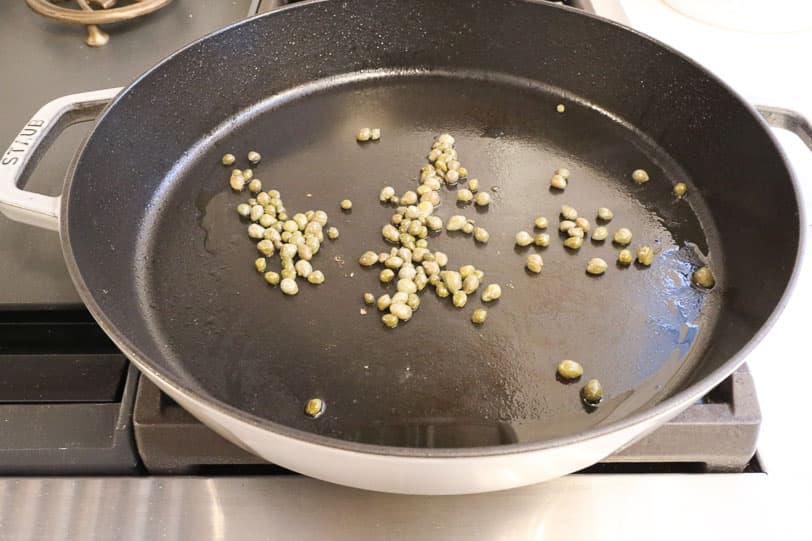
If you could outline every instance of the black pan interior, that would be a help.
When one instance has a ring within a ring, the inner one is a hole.
[[[789,278],[797,247],[797,206],[790,178],[775,147],[755,118],[729,92],[690,63],[630,32],[567,10],[523,2],[501,4],[361,1],[348,8],[338,2],[316,3],[247,22],[187,49],[140,81],[99,123],[78,163],[70,192],[67,239],[85,282],[108,319],[151,363],[183,386],[280,425],[347,441],[409,447],[466,447],[551,440],[615,422],[653,406],[724,365],[760,327],[776,305]],[[471,215],[492,234],[488,246],[476,246],[468,236],[443,234],[429,242],[449,254],[452,265],[473,264],[504,289],[503,299],[489,307],[488,323],[479,329],[468,321],[478,298],[459,311],[426,289],[414,319],[394,331],[383,328],[374,309],[361,316],[363,292],[384,293],[375,271],[356,265],[360,252],[387,249],[378,232],[393,211],[376,202],[381,186],[412,189],[433,137],[444,130],[455,134],[460,159],[495,199],[488,210],[458,209],[449,190],[438,215]],[[268,287],[252,267],[256,252],[234,207],[248,197],[230,192],[219,158],[226,150],[242,157],[251,148],[265,156],[255,171],[266,187],[279,189],[290,212],[325,209],[342,237],[326,244],[313,262],[328,278],[320,288],[303,284],[299,295],[291,299]],[[660,253],[651,269],[613,267],[599,279],[583,273],[590,256],[614,262],[618,248],[589,242],[576,254],[565,251],[555,230],[540,277],[524,272],[523,259],[537,248],[515,250],[512,237],[543,214],[555,225],[561,203],[569,203],[594,222],[595,208],[608,205],[616,213],[609,230],[624,226]],[[577,359],[604,384],[606,399],[596,411],[583,408],[575,386],[555,381],[555,364],[564,357]],[[688,275],[707,258],[720,281],[711,294],[690,288]],[[445,11],[463,23],[459,32],[425,33],[427,22]],[[564,165],[572,171],[570,187],[562,194],[547,189],[551,171]],[[325,399],[328,411],[316,421],[303,416],[302,406],[311,396]],[[382,141],[360,146],[352,137],[361,126],[382,127]],[[642,166],[654,179],[642,187],[630,182],[629,173]],[[688,182],[690,196],[678,201],[670,192],[674,181]],[[342,198],[354,200],[352,213],[338,210]],[[500,37],[485,48],[481,36]],[[778,239],[767,232],[789,231]]]

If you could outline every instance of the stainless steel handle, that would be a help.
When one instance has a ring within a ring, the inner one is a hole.
[[[785,129],[794,133],[812,150],[812,124],[801,113],[788,109],[766,106],[757,105],[756,108],[770,126],[777,128]]]
[[[121,87],[69,95],[55,99],[41,108],[23,128],[0,159],[0,211],[13,220],[52,230],[58,230],[61,196],[52,197],[23,190],[20,185],[42,154],[65,128],[73,124],[94,119],[98,114],[120,91]]]

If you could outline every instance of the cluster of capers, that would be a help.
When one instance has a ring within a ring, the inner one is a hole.
[[[382,321],[387,327],[393,328],[410,319],[421,303],[418,294],[430,284],[440,298],[450,298],[455,307],[462,308],[468,303],[468,296],[478,291],[485,273],[471,265],[464,265],[457,270],[448,269],[448,256],[442,252],[429,250],[429,233],[442,231],[444,224],[448,231],[459,231],[473,235],[478,242],[486,243],[490,236],[483,227],[476,227],[474,221],[463,216],[452,216],[446,224],[433,212],[441,203],[440,191],[443,185],[449,186],[467,178],[469,172],[459,163],[454,138],[446,132],[436,138],[428,155],[430,163],[421,167],[419,187],[414,191],[410,190],[398,196],[392,186],[383,187],[379,195],[379,201],[397,206],[389,222],[382,227],[381,234],[385,241],[396,246],[385,252],[368,251],[360,256],[359,263],[363,266],[383,265],[379,278],[385,284],[396,281],[397,292],[392,296],[385,294],[375,299],[371,293],[364,295],[365,302],[376,305],[383,312]],[[490,202],[489,194],[483,192],[473,195],[480,188],[478,179],[470,179],[463,195],[464,201],[470,193],[475,204],[486,205]],[[502,294],[498,285],[490,284],[481,295],[483,303],[494,300]],[[472,323],[483,324],[488,313],[480,307],[471,316]]]
[[[601,383],[596,379],[590,379],[581,390],[580,394],[583,401],[587,406],[594,407],[600,403],[603,397],[603,391]],[[566,359],[560,362],[557,367],[557,374],[562,380],[571,381],[577,381],[582,376],[584,371],[582,365],[574,360]]]
[[[360,129],[356,136],[356,141],[361,142],[375,141],[379,140],[381,136],[381,132],[380,128],[370,128],[366,127]]]
[[[299,290],[296,280],[298,276],[313,284],[318,285],[324,283],[325,277],[322,271],[313,269],[311,260],[319,252],[321,244],[324,240],[328,217],[324,211],[320,210],[297,213],[289,217],[279,192],[275,190],[262,191],[261,181],[253,178],[249,183],[249,189],[253,194],[246,203],[240,203],[237,207],[238,214],[250,221],[247,231],[250,238],[256,241],[256,246],[260,256],[254,262],[254,267],[270,285],[278,285],[285,295],[296,295]],[[268,260],[278,252],[280,257],[281,271],[277,273],[268,269]],[[249,161],[254,165],[260,162],[261,157],[257,152],[253,151],[248,154]],[[336,239],[339,234],[335,227],[329,227],[326,231],[327,238]],[[239,190],[235,187],[235,175],[243,179],[247,176],[241,171],[241,175],[232,172],[231,187],[237,191],[242,191],[243,184]],[[225,165],[232,165],[235,161],[233,154],[226,154],[221,161]],[[252,171],[248,178],[254,177]]]

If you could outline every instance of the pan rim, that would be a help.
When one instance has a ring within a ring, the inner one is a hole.
[[[706,394],[744,363],[749,353],[758,345],[780,316],[799,279],[801,260],[807,234],[803,225],[806,219],[799,182],[782,148],[761,115],[728,84],[696,61],[668,45],[638,31],[608,19],[571,7],[551,4],[537,0],[513,0],[518,3],[535,5],[540,9],[559,9],[629,32],[651,43],[692,66],[725,91],[747,111],[763,129],[785,167],[796,201],[798,240],[792,271],[785,288],[774,308],[763,324],[738,352],[705,377],[682,391],[669,397],[652,407],[640,410],[617,421],[566,436],[531,442],[521,442],[502,445],[464,448],[438,448],[400,447],[356,442],[315,434],[266,419],[242,410],[208,394],[176,383],[160,365],[142,352],[107,316],[86,284],[74,254],[69,232],[70,195],[80,159],[98,127],[112,110],[128,93],[157,69],[184,52],[213,37],[266,17],[272,17],[287,11],[325,3],[332,0],[308,0],[280,8],[259,16],[238,21],[192,42],[161,60],[124,88],[99,116],[75,156],[67,172],[61,204],[59,235],[67,268],[82,301],[102,329],[130,360],[148,377],[202,408],[214,409],[218,413],[283,437],[291,438],[305,444],[316,444],[359,454],[421,459],[492,456],[528,453],[578,444],[638,426],[643,427],[658,419],[669,419]]]

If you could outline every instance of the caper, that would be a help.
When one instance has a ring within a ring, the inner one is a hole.
[[[542,269],[543,265],[543,261],[541,256],[537,254],[529,254],[526,260],[526,268],[531,272],[536,273],[540,273]]]
[[[550,182],[551,187],[560,190],[564,190],[567,186],[568,180],[567,182],[566,178],[558,174],[554,174],[551,179]]]
[[[339,230],[335,227],[329,227],[327,231],[327,235],[329,239],[334,240],[338,238],[339,236]]]
[[[276,218],[269,214],[265,213],[260,217],[258,223],[262,226],[268,228],[276,222]]]
[[[538,229],[546,229],[548,226],[548,221],[546,217],[540,216],[535,218],[534,223],[534,227]]]
[[[437,295],[438,296],[442,298],[448,297],[450,294],[450,292],[446,286],[441,282],[435,286],[435,291]]]
[[[471,192],[475,193],[479,190],[480,184],[478,179],[474,178],[473,178],[468,181],[468,188]]]
[[[459,272],[455,271],[448,270],[440,272],[440,275],[444,283],[450,292],[454,293],[458,291],[462,288],[462,278]]]
[[[308,223],[308,220],[305,214],[301,213],[297,213],[291,218],[296,224],[299,230],[304,230]],[[319,225],[321,224],[316,224]]]
[[[256,246],[258,251],[265,256],[269,256],[273,255],[274,251],[274,246],[273,242],[267,239],[263,239],[258,242]]]
[[[419,297],[416,293],[412,293],[408,295],[406,303],[414,312],[419,308],[421,302]]]
[[[283,268],[280,272],[280,274],[283,280],[288,279],[295,280],[297,274],[295,270],[291,268]]]
[[[416,285],[412,279],[403,278],[398,280],[396,287],[398,292],[404,292],[408,294],[412,293],[416,293],[417,289]]]
[[[395,328],[398,326],[399,320],[397,316],[391,313],[388,313],[383,315],[381,319],[384,325],[390,328]]]
[[[447,231],[457,231],[461,230],[463,226],[467,223],[466,217],[461,215],[453,215],[447,220],[446,227]]]
[[[404,321],[408,321],[412,317],[413,313],[413,309],[407,305],[409,304],[397,302],[399,303],[393,302],[389,308],[390,313],[395,316],[400,320]]]
[[[578,250],[583,244],[583,237],[572,236],[574,237],[569,237],[563,242],[564,246],[573,250]]]
[[[252,169],[248,168],[249,169],[244,169],[242,172],[243,178],[247,181],[251,180],[253,178],[254,174]]]
[[[345,199],[340,202],[340,206],[343,210],[347,211],[351,209],[352,207],[352,201],[348,199]]]
[[[394,271],[388,268],[382,270],[379,275],[379,278],[382,283],[389,283],[394,279],[395,275]]]
[[[269,285],[275,286],[280,283],[280,276],[278,273],[271,271],[264,273],[264,278]]]
[[[450,145],[454,145],[455,141],[454,137],[447,133],[444,133],[439,136],[438,135],[437,141],[438,143]]]
[[[473,200],[474,196],[470,189],[462,188],[457,191],[457,201],[467,203]]]
[[[390,269],[397,269],[401,267],[404,263],[404,259],[396,255],[388,257],[384,263],[385,266]]]
[[[674,185],[673,189],[673,193],[678,197],[680,197],[684,196],[687,192],[687,187],[686,183],[682,182],[679,182]]]
[[[524,231],[519,231],[515,236],[515,243],[517,246],[524,247],[528,246],[533,243],[533,238],[528,232]]]
[[[607,222],[611,221],[613,218],[613,213],[610,209],[605,207],[597,208],[597,219]]]
[[[311,417],[316,418],[320,416],[324,413],[325,407],[323,400],[319,398],[313,398],[308,401],[305,406],[304,410],[306,415]]]
[[[444,267],[447,265],[448,261],[448,257],[445,253],[440,251],[435,251],[434,254],[435,260],[440,267]]]
[[[693,283],[703,288],[708,289],[712,288],[715,284],[715,278],[710,268],[705,265],[694,272],[691,277]]]
[[[562,232],[568,232],[571,228],[575,227],[575,222],[573,221],[568,220],[564,220],[560,222],[559,227],[559,231]]]
[[[576,227],[578,227],[584,231],[585,233],[590,231],[591,227],[591,226],[590,222],[586,219],[582,217],[578,217],[575,221]]]
[[[370,139],[374,141],[376,141],[380,139],[381,135],[381,130],[378,128],[372,128],[370,134]]]
[[[390,242],[397,243],[400,238],[400,233],[397,228],[396,228],[390,224],[385,224],[382,229],[382,235],[384,239]]]
[[[248,226],[248,234],[250,238],[257,239],[262,239],[264,234],[265,230],[261,225],[255,223]]]
[[[489,284],[484,290],[481,296],[481,300],[484,302],[490,302],[497,299],[501,297],[501,287],[497,284]]]
[[[602,275],[607,270],[608,266],[607,262],[600,258],[592,258],[587,262],[586,272],[593,275]]]
[[[388,309],[392,302],[391,298],[388,294],[384,294],[377,299],[376,304],[377,308],[381,311],[384,311]]]
[[[633,171],[631,176],[633,181],[639,184],[647,183],[650,179],[648,174],[644,169],[638,169]]]
[[[253,179],[249,182],[248,187],[249,191],[256,194],[260,192],[261,192],[262,186],[262,182],[258,179]]]
[[[578,214],[577,210],[573,207],[566,204],[561,206],[561,210],[560,212],[562,217],[566,220],[574,221],[578,218]]]
[[[600,382],[596,379],[590,379],[585,385],[581,391],[582,400],[588,405],[593,406],[601,402],[603,394],[603,390]]]
[[[445,175],[446,182],[450,185],[456,184],[459,179],[459,174],[457,170],[449,170]]]
[[[637,255],[637,260],[641,265],[648,266],[652,264],[654,257],[654,253],[651,247],[647,246],[642,246],[638,248]]]
[[[633,256],[631,251],[627,249],[624,249],[619,252],[617,262],[622,265],[630,265],[633,260]]]
[[[608,229],[604,226],[599,226],[592,232],[592,239],[596,241],[601,241],[605,240],[608,236]]]
[[[314,270],[306,277],[307,281],[311,284],[318,285],[322,284],[325,280],[325,276],[321,270]]]
[[[485,229],[481,227],[475,227],[473,231],[474,237],[475,240],[480,243],[487,243],[490,237],[489,232]]]
[[[323,226],[327,225],[328,217],[327,213],[322,210],[316,210],[313,215],[312,221],[317,222]]]
[[[539,233],[534,236],[534,245],[541,247],[545,247],[549,246],[550,240],[550,235],[546,233]]]
[[[251,210],[251,206],[245,203],[244,203],[237,205],[237,211],[240,216],[245,217],[249,217]]]
[[[491,200],[490,195],[486,192],[478,192],[474,198],[474,203],[478,206],[488,206]]]
[[[487,311],[482,308],[477,308],[472,314],[471,319],[472,323],[479,325],[483,324],[487,318]]]
[[[615,233],[613,237],[614,242],[620,245],[627,245],[631,243],[632,237],[632,233],[629,229],[625,228],[619,228]]]
[[[475,273],[476,269],[473,265],[467,264],[469,265],[463,265],[459,270],[460,274],[463,279]]]
[[[294,265],[297,275],[306,278],[314,271],[310,262],[306,260],[300,259]]]
[[[371,140],[372,133],[370,128],[361,128],[356,135],[356,140],[360,142],[365,142]]]
[[[555,174],[562,176],[564,179],[568,179],[570,175],[570,170],[566,168],[560,168],[555,171]]]
[[[474,229],[474,225],[470,220],[465,223],[462,228],[462,232],[469,235],[473,233]]]
[[[372,251],[365,251],[359,258],[359,264],[363,266],[371,266],[379,262],[379,255]]]
[[[254,263],[255,267],[258,272],[263,273],[266,271],[267,267],[267,262],[265,258],[261,257],[256,259]]]
[[[249,151],[247,157],[249,161],[252,165],[254,165],[258,164],[261,160],[261,156],[259,152],[253,151]]]
[[[583,229],[579,227],[575,226],[566,231],[569,237],[578,237],[583,239],[585,235],[585,233]]]
[[[245,185],[245,178],[240,175],[235,175],[230,178],[230,187],[235,191],[240,192],[244,189]]]
[[[437,231],[441,230],[443,226],[443,222],[441,218],[433,215],[426,218],[426,224],[427,228],[433,231]]]
[[[227,153],[222,156],[222,164],[225,166],[230,166],[234,164],[236,159],[234,155],[230,153]]]
[[[459,178],[462,179],[467,178],[468,174],[468,170],[464,166],[460,166],[458,170]]]
[[[398,274],[399,279],[413,280],[417,276],[417,271],[414,266],[410,263],[406,263],[399,269]]]
[[[565,105],[563,104],[557,104],[556,109],[557,112],[560,113],[564,113],[566,109]]]
[[[283,293],[287,295],[295,295],[298,293],[299,289],[295,279],[289,278],[284,278],[280,284],[280,288]]]
[[[428,276],[438,275],[440,271],[440,268],[436,261],[423,261],[421,264],[425,271]]]
[[[373,294],[368,292],[364,294],[363,299],[366,304],[370,305],[375,303],[375,298]]]
[[[470,294],[476,291],[480,284],[480,279],[474,274],[465,277],[462,285],[462,289],[466,294]]]
[[[582,376],[583,372],[583,367],[578,362],[567,359],[560,362],[557,367],[557,372],[560,377],[570,380],[576,380]]]
[[[400,201],[401,205],[413,205],[418,202],[418,196],[416,192],[412,191],[407,191],[400,197]]]
[[[395,194],[395,190],[392,186],[387,186],[382,189],[380,193],[379,198],[381,202],[388,202]]]

